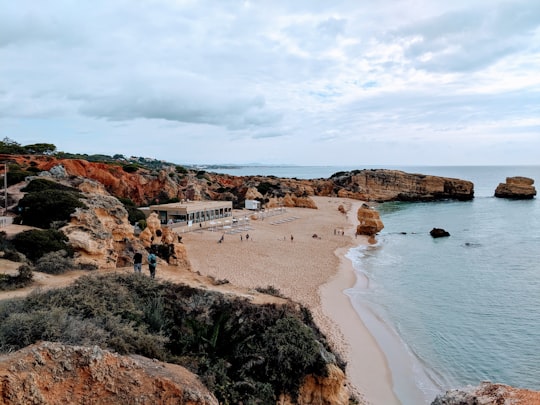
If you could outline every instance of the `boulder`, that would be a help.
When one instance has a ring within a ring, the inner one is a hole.
[[[382,221],[378,212],[370,207],[366,204],[362,204],[362,206],[358,209],[357,214],[357,218],[359,222],[359,225],[357,225],[356,234],[359,235],[364,235],[373,236],[384,228]]]
[[[433,238],[448,237],[450,236],[450,233],[445,230],[441,228],[433,228],[430,232],[430,234]]]
[[[518,199],[531,199],[535,197],[536,193],[535,187],[533,186],[534,180],[530,178],[517,176],[519,177],[507,177],[505,183],[500,183],[496,189],[494,195],[499,198]]]
[[[71,346],[58,343],[42,342],[2,357],[0,364],[0,403],[7,405],[28,404],[93,404],[97,405],[114,404],[170,404],[195,405],[218,405],[218,401],[199,380],[197,376],[180,366],[164,363],[139,356],[122,356],[96,347]]]

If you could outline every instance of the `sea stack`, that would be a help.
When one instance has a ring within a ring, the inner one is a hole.
[[[536,193],[535,187],[533,185],[535,180],[530,178],[517,176],[518,177],[507,177],[505,183],[500,183],[496,189],[494,193],[495,197],[513,199],[531,199],[535,197]]]
[[[357,210],[357,217],[359,221],[356,232],[357,235],[364,235],[373,236],[377,233],[384,228],[382,221],[379,214],[376,210],[371,208],[365,203]]]

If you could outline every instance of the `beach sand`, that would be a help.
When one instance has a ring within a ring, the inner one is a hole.
[[[286,208],[284,213],[248,222],[250,228],[240,233],[228,234],[231,229],[203,230],[182,234],[193,271],[246,288],[273,286],[290,298],[310,308],[317,324],[327,337],[334,350],[340,353],[347,361],[347,373],[350,384],[362,403],[377,405],[399,404],[392,390],[391,374],[385,358],[376,342],[362,322],[343,291],[355,284],[356,279],[351,262],[345,255],[351,247],[368,243],[366,237],[354,237],[357,222],[356,213],[361,201],[329,197],[312,197],[319,209]],[[338,211],[339,204],[346,209],[346,215]],[[223,234],[223,243],[217,243]],[[236,211],[235,216],[244,215]]]

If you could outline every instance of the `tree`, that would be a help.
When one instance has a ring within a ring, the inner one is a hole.
[[[49,155],[53,154],[56,150],[56,146],[54,144],[44,143],[35,143],[37,144],[32,144],[24,146],[24,149],[26,149],[26,153],[31,154],[38,154]]]
[[[7,137],[6,137],[1,141],[0,142],[0,153],[9,154],[23,154],[25,150],[20,144],[13,140]]]

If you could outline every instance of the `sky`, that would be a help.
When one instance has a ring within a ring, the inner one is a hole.
[[[48,0],[3,1],[0,10],[0,138],[7,137],[23,145],[46,142],[63,152],[151,157],[181,164],[252,164],[345,165],[362,167],[370,165],[490,165],[540,164],[540,1],[536,0],[345,0],[212,0]]]

